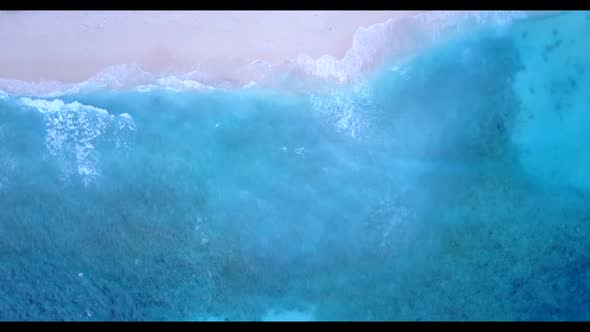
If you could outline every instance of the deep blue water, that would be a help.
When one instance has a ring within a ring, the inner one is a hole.
[[[590,56],[590,13],[576,12],[544,19],[519,22],[507,29],[475,31],[431,48],[401,67],[386,65],[364,79],[347,85],[294,93],[263,88],[182,92],[173,91],[99,90],[63,96],[58,99],[0,95],[0,320],[240,320],[287,319],[349,320],[590,320]]]

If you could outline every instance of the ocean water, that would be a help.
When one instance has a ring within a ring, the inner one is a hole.
[[[312,84],[297,76],[290,78],[293,89],[251,84],[242,89],[216,88],[180,79],[140,87],[79,89],[52,96],[26,92],[0,92],[0,320],[590,320],[590,43],[590,12],[570,12],[542,18],[521,20],[503,25],[486,25],[429,46],[402,63],[392,58],[359,78],[342,83],[316,81]]]

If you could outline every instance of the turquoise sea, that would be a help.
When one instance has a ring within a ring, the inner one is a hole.
[[[295,89],[256,86],[240,89],[86,89],[53,97],[0,91],[0,320],[494,320],[590,320],[590,12],[569,12],[544,18],[519,20],[503,27],[483,27],[434,44],[401,64],[392,58],[359,79],[343,84],[294,82]]]

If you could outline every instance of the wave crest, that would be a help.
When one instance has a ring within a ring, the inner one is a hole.
[[[496,27],[503,27],[518,19],[524,19],[529,16],[524,12],[517,11],[478,12],[474,11],[464,12],[452,11],[422,13],[391,19],[383,23],[375,24],[369,27],[360,27],[354,35],[352,47],[347,51],[342,59],[327,55],[314,59],[305,55],[298,57],[294,62],[295,66],[309,75],[344,82],[356,78],[363,73],[372,69],[391,58],[403,59],[446,39],[481,26],[488,25]]]
[[[64,179],[68,180],[73,173],[77,173],[84,185],[88,185],[101,174],[99,155],[95,148],[103,140],[108,137],[107,133],[112,132],[111,138],[117,149],[127,145],[129,137],[135,130],[135,124],[132,117],[127,113],[116,116],[104,109],[82,104],[76,101],[69,103],[56,99],[51,101],[41,99],[21,98],[17,101],[23,107],[36,110],[43,115],[46,130],[45,143],[50,155],[56,158],[64,165],[63,172]]]

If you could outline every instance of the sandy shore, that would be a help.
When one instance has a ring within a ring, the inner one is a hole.
[[[156,72],[168,69],[192,69],[198,65],[207,68],[208,73],[227,68],[260,59],[276,64],[304,53],[315,58],[327,54],[341,58],[351,46],[354,33],[361,26],[369,26],[392,18],[416,13],[409,11],[187,11],[139,11],[135,12],[121,11],[63,11],[43,12],[1,11],[0,16],[0,43],[5,46],[0,57],[0,77],[27,81],[54,80],[73,82],[84,80],[112,65],[136,63],[148,71]]]

